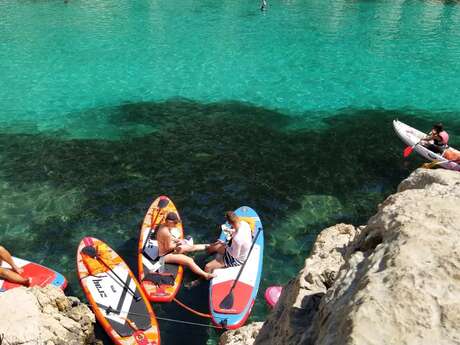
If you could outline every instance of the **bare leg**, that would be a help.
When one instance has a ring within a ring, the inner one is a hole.
[[[183,265],[188,267],[191,271],[207,280],[212,279],[215,275],[212,274],[204,271],[195,263],[193,259],[183,254],[169,254],[165,256],[165,262],[168,263],[174,263]]]
[[[29,286],[31,281],[27,278],[22,277],[22,276],[15,272],[9,269],[1,268],[0,269],[0,278],[8,281],[12,283],[15,283],[20,284],[25,286]]]
[[[3,259],[3,261],[4,261],[11,266],[13,271],[19,274],[23,273],[23,269],[16,266],[13,260],[11,255],[4,247],[0,246],[0,265]]]
[[[220,268],[225,268],[225,264],[221,260],[217,259],[214,259],[206,264],[205,268],[205,272],[207,272],[212,273],[215,269]]]
[[[211,244],[206,248],[207,252],[211,254],[214,253],[224,254],[225,252],[226,245],[222,242],[220,241],[214,242],[216,243]]]
[[[185,253],[199,251],[204,251],[210,245],[204,244],[197,244],[193,245],[181,244],[183,245],[179,245],[176,250],[176,253]]]

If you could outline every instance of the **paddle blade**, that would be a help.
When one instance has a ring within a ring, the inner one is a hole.
[[[161,209],[166,208],[169,203],[169,199],[166,197],[160,197],[160,199],[158,203],[158,207]]]
[[[440,161],[434,161],[429,163],[425,163],[421,166],[426,169],[431,169],[438,165],[438,164],[442,162]]]
[[[95,247],[93,246],[86,246],[81,250],[81,254],[82,253],[92,258],[96,258],[97,256],[97,251]]]
[[[409,156],[412,152],[414,148],[414,146],[409,146],[405,148],[403,152],[403,157],[405,158]]]
[[[229,291],[231,292],[223,299],[219,305],[220,308],[223,309],[232,309],[234,302],[234,300],[233,291]]]

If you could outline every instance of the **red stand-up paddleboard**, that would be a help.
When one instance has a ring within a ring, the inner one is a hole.
[[[43,287],[50,284],[60,288],[63,290],[67,287],[67,281],[63,275],[51,269],[45,267],[36,263],[30,262],[26,260],[13,257],[14,263],[19,267],[23,269],[23,273],[21,275],[26,278],[31,278],[31,286],[38,286]],[[21,285],[13,283],[0,279],[0,293],[7,290],[21,286]],[[2,262],[1,267],[3,268],[12,269],[6,262]]]
[[[247,259],[245,265],[218,269],[215,270],[216,277],[210,281],[210,289],[209,302],[212,322],[216,325],[228,329],[236,329],[240,327],[245,323],[251,312],[259,287],[262,273],[264,241],[262,224],[260,219],[256,212],[250,207],[244,206],[239,208],[235,211],[236,215],[243,221],[248,222],[253,234],[253,239],[252,250]],[[226,235],[223,231],[218,239],[226,241]]]

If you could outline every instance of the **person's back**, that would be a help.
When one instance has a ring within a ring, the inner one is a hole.
[[[168,227],[166,226],[160,226],[158,230],[156,235],[156,239],[158,243],[159,256],[162,256],[169,252],[175,248],[175,243],[174,243]]]
[[[231,255],[240,262],[244,262],[246,260],[252,241],[252,234],[251,229],[248,223],[240,219],[238,231],[233,235],[231,245],[228,249]]]

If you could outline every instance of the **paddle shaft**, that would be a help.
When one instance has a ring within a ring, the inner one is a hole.
[[[246,264],[249,259],[251,253],[259,235],[262,229],[262,227],[259,227],[253,242],[252,243],[250,249],[246,258],[235,280],[232,285],[231,289],[230,289],[228,294],[229,296],[232,292],[237,283]]]
[[[415,144],[411,146],[408,146],[404,151],[404,157],[406,157],[410,155],[413,151],[414,148],[418,145],[424,140],[426,140],[427,137],[423,137],[425,138],[422,138]],[[431,136],[429,135],[433,132],[431,132],[427,134],[427,136]],[[408,152],[407,149],[408,149],[409,149]],[[406,150],[407,152],[406,154]]]
[[[136,300],[140,300],[140,297],[136,295],[137,294],[133,291],[131,289],[118,275],[114,272],[110,266],[106,264],[104,260],[98,255],[97,254],[96,258],[103,263],[104,266],[112,272],[115,276],[122,284],[133,296]],[[128,274],[129,276],[129,273]]]
[[[145,241],[142,249],[142,253],[143,253],[153,230],[153,228],[161,211],[160,207],[158,207],[156,208],[157,212],[154,220],[151,224],[151,226]]]
[[[433,166],[445,163],[456,162],[454,163],[460,164],[460,160],[458,159],[452,159],[454,160],[439,161],[435,161],[428,163],[427,163],[430,167],[434,167]]]

